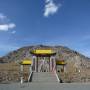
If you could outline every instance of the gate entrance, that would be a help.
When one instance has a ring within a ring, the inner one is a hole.
[[[49,72],[49,60],[44,58],[43,58],[39,60],[38,63],[38,72]]]
[[[53,72],[51,71],[56,70],[56,64],[55,57],[56,53],[54,51],[50,50],[44,50],[40,49],[42,50],[38,49],[40,50],[35,50],[30,53],[33,55],[32,59],[32,63],[33,71],[38,72]]]

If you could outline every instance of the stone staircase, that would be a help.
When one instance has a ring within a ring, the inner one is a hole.
[[[44,82],[48,83],[47,82],[53,83],[52,82],[54,83],[55,81],[55,83],[58,82],[58,81],[55,74],[52,72],[33,72],[32,81],[33,82],[42,82],[40,83]]]

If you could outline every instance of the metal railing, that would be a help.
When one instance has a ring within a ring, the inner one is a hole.
[[[56,69],[54,72],[56,76],[58,82],[60,83],[60,80],[57,74]]]
[[[33,71],[32,70],[32,66],[31,64],[30,70],[29,74],[30,73],[28,78],[28,82],[31,82],[32,80]]]

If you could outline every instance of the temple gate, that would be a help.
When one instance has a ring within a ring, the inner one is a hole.
[[[51,72],[55,70],[56,70],[56,64],[55,57],[56,53],[55,52],[51,50],[37,49],[32,51],[31,50],[32,58],[32,70],[36,72]]]

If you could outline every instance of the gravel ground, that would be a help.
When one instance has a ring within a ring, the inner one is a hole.
[[[77,83],[71,83],[73,84],[66,83],[60,84],[62,83],[29,83],[28,85],[28,83],[21,85],[19,84],[21,83],[15,83],[13,84],[0,84],[0,90],[90,90],[90,84],[88,83],[83,84]]]

